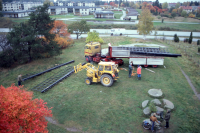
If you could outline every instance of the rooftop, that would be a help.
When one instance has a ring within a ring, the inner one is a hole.
[[[115,14],[111,11],[95,11],[95,14]]]

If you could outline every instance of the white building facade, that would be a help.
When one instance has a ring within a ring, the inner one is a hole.
[[[10,2],[12,3],[4,2],[6,3],[2,3],[3,8],[2,11],[8,11],[23,10],[30,10],[32,7],[43,6],[43,3],[39,2]]]

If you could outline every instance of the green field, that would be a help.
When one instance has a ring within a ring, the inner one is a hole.
[[[85,85],[86,71],[84,70],[76,74],[73,74],[69,77],[58,84],[48,91],[43,94],[39,92],[34,92],[34,98],[40,98],[47,102],[47,107],[53,107],[52,111],[53,113],[53,118],[65,127],[78,129],[84,132],[93,133],[125,133],[129,132],[134,133],[138,133],[149,132],[142,128],[141,124],[144,119],[149,117],[143,116],[141,104],[144,100],[150,100],[154,98],[149,97],[147,91],[153,88],[162,89],[165,98],[173,102],[175,106],[175,110],[171,113],[170,128],[164,131],[167,133],[197,133],[200,128],[200,102],[195,96],[187,81],[181,72],[180,67],[184,70],[189,77],[192,77],[192,81],[199,93],[200,91],[200,87],[199,83],[200,77],[199,68],[193,65],[184,54],[183,57],[175,58],[165,58],[164,65],[167,67],[160,66],[155,69],[151,68],[148,68],[156,72],[152,73],[142,68],[142,80],[138,81],[136,77],[128,78],[128,71],[120,70],[119,75],[120,79],[115,82],[112,87],[105,87],[98,83],[94,83],[91,85]],[[85,62],[84,51],[85,39],[79,39],[71,46],[63,50],[63,52],[60,56],[38,60],[32,62],[28,64],[21,65],[8,69],[0,69],[1,76],[0,81],[1,85],[8,87],[13,83],[17,84],[17,75],[20,73],[24,75],[28,73],[37,72],[44,70],[53,66],[56,64],[60,64],[68,61],[75,60],[75,63],[69,65],[72,66]],[[142,43],[149,43],[166,45],[170,52],[175,53],[180,53],[181,51],[172,45],[169,45],[163,42],[152,40],[143,41],[139,39],[125,37],[121,36],[122,37],[103,37],[104,43],[101,48],[107,48],[107,43],[110,43],[115,46],[141,42]],[[65,67],[60,68],[37,77],[23,82],[25,88],[29,90],[33,87],[64,68]],[[52,133],[58,132],[63,133],[67,132],[64,128],[52,124],[48,124],[48,130]],[[119,67],[128,69],[128,59],[124,59],[125,64]],[[164,126],[164,122],[161,124]]]
[[[188,24],[174,23],[167,23],[163,22],[165,23],[157,22],[153,22],[154,26],[155,27],[159,27],[157,28],[162,27],[167,27],[177,29],[184,31],[199,31],[200,27],[200,24]]]

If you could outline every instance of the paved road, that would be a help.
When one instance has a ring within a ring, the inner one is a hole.
[[[120,18],[120,20],[124,20],[123,19],[126,15],[126,11],[122,10],[123,14]]]
[[[183,41],[185,37],[186,38],[189,38],[190,34],[190,32],[174,31],[157,31],[157,35],[161,35],[156,37],[161,38],[162,38],[164,33],[166,39],[169,40],[173,40],[174,33],[178,35],[180,40]],[[137,38],[143,38],[143,35],[139,35],[137,32],[137,30],[126,30],[125,36]],[[111,29],[90,29],[91,32],[95,30],[99,33],[101,37],[104,36],[110,36],[111,31],[109,30]],[[151,35],[146,36],[146,38],[150,39],[154,39],[155,38],[154,34],[154,30],[151,34]],[[9,32],[9,28],[0,28],[0,32]],[[200,37],[200,32],[193,32],[193,36],[196,37]],[[81,38],[86,38],[87,36],[87,34],[82,34],[82,35],[78,37]],[[74,39],[76,39],[76,35],[74,34],[73,34],[70,36]],[[194,40],[195,42],[200,39],[197,39],[193,38],[193,42]]]
[[[139,38],[143,39],[143,35],[126,35],[124,36],[135,38]],[[103,37],[108,37],[111,35],[105,34],[101,34],[98,36]],[[155,39],[155,36],[146,36],[146,39]],[[86,38],[87,36],[87,34],[82,34],[82,35],[78,37],[80,38]],[[172,40],[175,38],[173,37],[165,37],[166,40]],[[75,34],[71,34],[71,38],[74,39],[76,39],[76,35]],[[179,40],[182,41],[186,38],[183,37],[179,37]],[[193,42],[198,42],[196,41],[200,39],[197,39],[193,38]],[[157,36],[158,39],[164,38],[161,36]]]
[[[174,36],[174,34],[178,34],[176,35],[181,36],[187,37],[187,35],[189,39],[189,37],[191,32],[176,31],[157,31],[157,35],[160,35],[164,36],[162,35],[169,36]],[[100,34],[111,34],[111,30],[109,29],[90,29],[91,32],[95,30],[96,31]],[[127,35],[139,35],[137,32],[137,30],[126,30],[125,33]],[[193,36],[196,37],[200,37],[200,32],[193,32]],[[149,35],[154,35],[155,32],[154,31]]]

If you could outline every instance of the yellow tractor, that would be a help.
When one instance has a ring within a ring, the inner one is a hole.
[[[93,81],[94,83],[101,82],[101,84],[107,87],[108,87],[112,86],[113,82],[119,78],[118,76],[119,70],[117,69],[118,65],[113,62],[101,62],[98,64],[98,68],[97,68],[91,64],[89,63],[88,63],[84,65],[80,64],[76,66],[74,66],[74,69],[75,73],[76,73],[84,69],[88,70],[87,71],[87,78],[85,79],[85,83],[88,85],[90,85]]]

